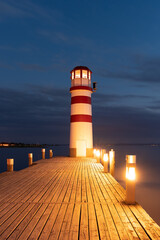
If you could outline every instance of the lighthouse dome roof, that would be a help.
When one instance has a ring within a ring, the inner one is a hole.
[[[84,66],[76,66],[71,72],[74,70],[81,70],[79,69],[91,71],[88,67]]]

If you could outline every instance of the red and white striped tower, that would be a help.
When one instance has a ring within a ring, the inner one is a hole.
[[[70,157],[92,157],[93,153],[93,144],[92,123],[92,118],[91,95],[93,91],[91,87],[91,76],[92,72],[87,67],[83,66],[76,66],[71,72],[71,86],[70,90],[71,94],[71,108],[70,131]]]

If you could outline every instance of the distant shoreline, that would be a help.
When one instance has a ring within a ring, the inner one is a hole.
[[[66,146],[70,144],[32,144],[16,143],[0,143],[0,148],[16,148],[14,147],[23,148],[27,148],[29,147],[34,148],[38,147],[36,148],[42,147],[40,148],[44,147],[59,146]]]
[[[17,143],[7,143],[4,142],[0,143],[0,148],[42,148],[54,146],[69,146],[69,144],[33,144]],[[160,143],[116,143],[114,144],[106,144],[104,145],[108,147],[113,146],[149,146],[156,147],[160,146]],[[96,145],[95,146],[96,148]]]

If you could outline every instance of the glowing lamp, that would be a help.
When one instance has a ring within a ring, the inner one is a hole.
[[[12,172],[13,170],[14,163],[14,159],[7,159],[7,170],[8,172]]]
[[[136,155],[126,155],[126,203],[129,204],[135,204],[135,188],[136,172]]]
[[[100,150],[97,150],[96,153],[97,163],[100,163]]]
[[[32,153],[28,153],[29,162],[29,166],[31,166],[33,163],[33,154]]]
[[[103,157],[104,162],[108,162],[108,153],[105,153]]]
[[[104,165],[104,172],[107,173],[108,171],[108,161],[109,157],[108,159],[108,153],[105,153],[103,157]]]
[[[52,158],[53,157],[53,153],[51,148],[49,151],[49,157]]]
[[[94,149],[93,152],[94,159],[96,156],[96,151],[98,150]]]
[[[135,180],[136,178],[135,167],[136,169],[136,156],[134,155],[127,155],[126,158],[126,178],[130,180]]]
[[[114,176],[115,168],[115,150],[114,152],[112,148],[109,152],[109,159],[110,169],[110,173],[113,177]]]
[[[42,149],[42,159],[45,159],[45,149]]]
[[[98,149],[96,152],[96,155],[99,159],[100,155],[100,151]]]

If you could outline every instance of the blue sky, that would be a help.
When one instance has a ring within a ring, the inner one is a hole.
[[[93,109],[94,137],[95,144],[117,143],[154,142],[160,142],[160,132],[159,128],[160,116],[160,37],[160,17],[159,12],[160,4],[158,0],[150,1],[146,0],[137,1],[120,0],[96,1],[48,1],[0,0],[0,109],[1,114],[0,125],[0,141],[68,143],[69,139],[70,97],[69,91],[70,85],[70,70],[80,64],[88,67],[93,71],[92,80],[97,82],[97,91],[92,97]]]

